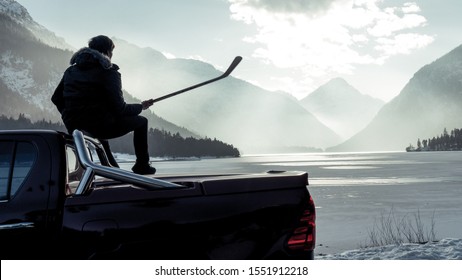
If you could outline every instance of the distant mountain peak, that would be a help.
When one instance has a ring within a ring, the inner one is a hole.
[[[340,85],[351,86],[344,78],[340,77],[336,77],[332,79],[325,84],[326,86],[331,85],[331,86],[334,85]]]
[[[305,98],[307,100],[318,98],[323,98],[331,100],[333,99],[338,101],[341,100],[347,100],[351,98],[363,97],[372,98],[372,97],[364,95],[351,85],[344,79],[340,77],[338,77],[330,80],[326,83],[318,88]]]
[[[318,119],[345,139],[347,139],[365,127],[372,119],[385,102],[362,93],[348,83],[345,79],[339,77],[330,80],[300,101],[303,107],[316,116]]]

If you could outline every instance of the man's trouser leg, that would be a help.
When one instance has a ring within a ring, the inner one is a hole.
[[[139,116],[138,115],[137,125],[135,129],[134,130],[133,141],[137,163],[142,164],[148,164],[149,162],[148,143],[148,121],[145,117]]]
[[[148,135],[148,121],[145,117],[137,115],[139,116],[132,116],[122,117],[111,123],[87,125],[83,129],[89,132],[94,137],[100,140],[106,140],[120,137],[130,132],[134,131],[133,141],[136,158],[137,163],[144,164],[149,164],[148,141],[147,139]],[[107,142],[107,146],[103,145],[105,149],[109,149],[109,145]]]

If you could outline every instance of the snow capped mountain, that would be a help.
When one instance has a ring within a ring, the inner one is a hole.
[[[2,89],[1,95],[4,99],[7,91],[11,96],[16,95],[17,107],[12,110],[10,102],[0,103],[3,115],[16,116],[21,113],[34,120],[45,118],[55,120],[60,119],[54,107],[50,101],[50,97],[61,77],[63,70],[67,67],[69,58],[72,53],[59,49],[54,49],[44,43],[32,32],[25,25],[32,26],[33,21],[24,8],[15,2],[10,0],[0,0],[0,33],[2,40],[0,47],[0,85]]]
[[[315,115],[320,121],[340,135],[345,140],[351,137],[365,127],[373,118],[385,102],[361,93],[341,78],[335,78],[322,86],[300,101],[301,105]]]
[[[66,43],[64,39],[55,35],[55,34],[33,20],[26,8],[25,8],[14,0],[0,0],[0,13],[4,14],[8,16],[15,21],[25,27],[29,30],[34,34],[35,38],[41,41],[50,46],[63,49],[73,50],[74,48],[67,43]]]
[[[15,1],[13,0],[0,0],[0,12],[5,14],[8,15],[16,20],[21,23],[29,22],[33,21],[26,9],[21,5]]]

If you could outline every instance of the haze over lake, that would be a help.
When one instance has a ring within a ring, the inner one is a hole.
[[[385,152],[383,153],[329,153],[307,154],[249,155],[238,158],[169,161],[161,160],[152,162],[158,171],[157,175],[188,173],[198,174],[211,173],[241,173],[264,172],[270,170],[287,170],[307,171],[309,175],[309,189],[314,199],[317,209],[317,243],[316,254],[338,253],[346,250],[355,249],[367,243],[368,234],[377,219],[393,211],[397,217],[413,217],[418,211],[425,226],[429,226],[434,216],[436,238],[440,239],[449,237],[462,238],[462,152],[420,152],[416,153],[396,152]],[[122,168],[130,168],[132,163],[123,163]]]

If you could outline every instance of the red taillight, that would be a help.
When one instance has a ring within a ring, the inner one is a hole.
[[[300,218],[296,229],[294,230],[287,243],[289,249],[294,250],[300,250],[309,251],[314,250],[315,246],[315,228],[316,230],[315,222],[316,216],[315,211],[315,207],[314,202],[311,196],[310,197],[309,202]]]

